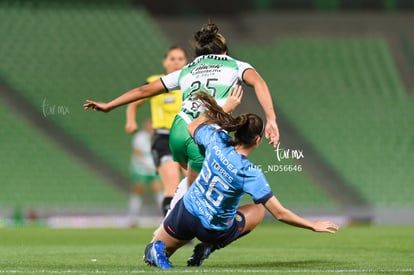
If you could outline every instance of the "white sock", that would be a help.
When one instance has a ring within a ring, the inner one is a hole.
[[[128,214],[129,220],[131,225],[135,225],[138,221],[138,217],[140,214],[140,212],[142,204],[142,200],[141,196],[134,193],[135,194],[131,194],[129,198],[129,210]]]
[[[158,192],[156,192],[154,193],[155,199],[157,203],[158,206],[161,206],[164,198],[164,192],[162,191]]]
[[[171,211],[177,203],[184,195],[188,190],[187,177],[184,177],[180,182],[177,188],[172,200],[170,204],[170,208],[167,213],[166,216],[168,216]]]

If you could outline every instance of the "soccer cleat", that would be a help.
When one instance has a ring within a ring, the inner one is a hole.
[[[172,265],[165,253],[165,243],[159,240],[152,243],[148,244],[145,250],[144,261],[146,263],[149,265],[155,266],[164,269],[168,269],[172,267]]]
[[[187,266],[201,266],[201,265],[205,259],[207,259],[209,256],[213,251],[212,247],[208,245],[202,244],[204,243],[200,243],[196,245],[193,251],[193,255],[189,258],[187,262]]]

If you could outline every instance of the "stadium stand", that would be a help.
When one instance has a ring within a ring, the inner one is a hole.
[[[414,161],[413,153],[414,148],[413,107],[413,97],[405,91],[398,74],[385,41],[380,38],[317,38],[281,37],[269,45],[240,45],[234,50],[238,55],[246,59],[254,60],[256,67],[261,71],[264,78],[268,80],[272,90],[277,96],[277,105],[285,117],[337,172],[370,203],[377,207],[410,207],[414,205],[411,194],[412,179],[409,172]]]
[[[82,103],[88,98],[111,99],[127,90],[143,83],[148,72],[161,71],[160,59],[168,45],[145,12],[122,5],[113,4],[109,6],[77,2],[75,6],[53,5],[53,1],[40,1],[36,5],[24,1],[19,4],[2,4],[0,11],[0,38],[2,42],[0,72],[1,77],[12,87],[39,108],[39,115],[46,109],[49,113],[45,119],[52,120],[64,128],[69,135],[86,145],[120,171],[126,173],[129,160],[129,137],[123,133],[124,117],[124,109],[119,109],[107,116],[100,114],[91,114],[82,110]],[[61,115],[58,108],[68,110],[69,114]]]
[[[20,207],[24,209],[29,208],[61,207],[74,210],[88,208],[118,208],[125,207],[126,196],[98,174],[85,169],[84,165],[65,152],[51,140],[40,132],[29,123],[20,117],[0,98],[0,116],[2,120],[0,149],[1,155],[0,173],[1,177],[0,208],[4,209]]]
[[[22,95],[39,109],[39,115],[56,123],[71,137],[81,143],[122,173],[127,174],[130,142],[128,136],[123,133],[124,112],[121,108],[108,115],[83,112],[81,105],[87,97],[107,100],[141,83],[148,73],[162,71],[159,60],[168,44],[146,13],[138,9],[131,9],[126,4],[106,6],[76,2],[76,5],[54,5],[49,1],[41,1],[35,5],[23,1],[16,4],[2,4],[0,11],[0,38],[3,42],[0,51],[2,62],[0,66],[0,75],[14,90]],[[278,195],[286,202],[299,207],[319,208],[333,203],[301,173],[289,174],[279,176],[278,181],[289,183],[280,187]],[[48,197],[44,190],[53,189],[54,179],[45,179],[39,192],[43,196]],[[70,173],[77,174],[69,170],[59,172],[60,176]],[[82,194],[87,197],[89,193],[80,188]],[[54,204],[45,198],[44,203]],[[57,203],[69,200],[56,200]],[[266,163],[275,163],[272,159]],[[47,166],[49,162],[41,162]],[[56,158],[60,158],[59,152]]]
[[[55,124],[69,136],[93,152],[127,177],[130,153],[130,137],[124,133],[124,109],[114,111],[111,115],[95,114],[83,111],[82,105],[86,98],[99,98],[108,100],[133,87],[142,84],[149,72],[162,71],[160,60],[168,44],[144,11],[133,9],[123,3],[106,5],[79,1],[72,5],[64,4],[54,5],[52,1],[39,1],[35,3],[30,1],[1,1],[0,6],[0,78],[17,93],[21,95],[38,110],[38,116]],[[108,186],[107,180],[83,167],[79,161],[67,155],[45,136],[38,133],[13,113],[2,109],[2,152],[1,156],[2,186],[0,204],[4,206],[13,207],[17,204],[24,206],[101,207],[125,207],[126,196],[113,186]],[[139,119],[149,116],[149,107],[144,107]]]
[[[285,118],[346,182],[375,207],[412,207],[412,174],[407,173],[414,162],[413,115],[413,97],[405,91],[395,67],[386,42],[381,38],[350,38],[283,37],[272,43],[239,44],[232,46],[232,55],[252,63],[268,82],[276,96],[277,106]],[[129,6],[128,1],[98,4],[99,1],[63,1],[59,5],[52,1],[1,1],[0,9],[0,78],[38,109],[38,115],[58,125],[68,136],[86,147],[121,173],[127,174],[130,150],[130,138],[123,133],[124,109],[115,110],[110,115],[98,114],[83,111],[82,104],[86,98],[109,100],[125,91],[142,83],[148,74],[161,71],[160,58],[169,44],[149,15],[142,9]],[[0,204],[12,208],[20,202],[36,205],[87,206],[120,205],[123,198],[119,191],[107,186],[106,180],[90,171],[33,128],[4,105],[1,114],[5,126],[2,131],[2,152],[0,161],[8,164],[1,167],[2,175],[10,175],[2,186]],[[275,173],[269,171],[267,175],[276,195],[289,207],[306,209],[331,207],[336,204],[305,172]],[[301,163],[292,161],[276,162],[274,152],[264,143],[253,156],[253,160],[266,171],[268,164],[297,165]],[[24,158],[29,151],[38,162],[21,162],[21,168],[29,166],[28,172],[13,167]],[[35,141],[29,144],[20,136],[32,136]],[[12,150],[11,142],[23,146]],[[37,188],[33,188],[31,179],[35,179]],[[56,189],[57,180],[63,187]],[[148,107],[143,113],[148,114]]]

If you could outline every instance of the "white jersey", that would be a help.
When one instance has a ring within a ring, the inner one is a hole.
[[[208,93],[214,97],[219,105],[223,105],[229,93],[230,89],[243,80],[243,73],[248,69],[254,69],[250,64],[236,60],[229,56],[225,55],[204,55],[196,58],[195,60],[184,67],[182,69],[162,77],[160,77],[165,87],[168,91],[176,89],[181,89],[183,98],[183,102],[180,114],[185,120],[192,120],[199,116],[201,109],[201,103],[192,99],[194,92],[203,91]],[[187,118],[183,117],[183,113]]]
[[[131,159],[131,171],[143,175],[156,175],[156,168],[152,157],[151,150],[151,136],[145,130],[140,130],[133,136],[132,145],[134,149]],[[139,156],[135,151],[136,149],[139,153]]]

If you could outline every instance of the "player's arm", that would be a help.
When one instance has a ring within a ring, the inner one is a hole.
[[[136,101],[128,104],[126,111],[126,122],[125,129],[126,133],[131,134],[138,130],[138,126],[136,120],[136,114],[139,107],[140,106],[145,102],[145,99],[141,99],[141,100]]]
[[[222,107],[222,108],[225,113],[229,113],[236,109],[236,108],[241,102],[241,101],[243,94],[243,90],[241,86],[238,85],[233,88],[232,88],[226,101]],[[194,137],[194,133],[195,131],[198,127],[199,126],[207,121],[207,118],[203,115],[201,115],[191,122],[189,123],[187,128],[191,136]]]
[[[199,126],[207,121],[207,117],[203,115],[201,115],[192,121],[188,124],[187,129],[192,137],[194,138],[195,131]]]
[[[108,103],[103,102],[99,102],[91,100],[86,100],[86,103],[83,105],[85,110],[91,108],[96,111],[108,112],[117,107],[142,99],[150,97],[156,95],[160,94],[166,90],[162,81],[159,79],[155,81],[136,88],[132,89],[113,100]]]
[[[275,148],[279,142],[279,133],[278,126],[276,122],[276,114],[274,110],[272,99],[269,89],[266,83],[260,75],[253,69],[247,69],[243,74],[243,81],[254,89],[259,102],[262,107],[265,114],[266,120],[266,127],[265,132],[266,138],[270,140],[269,144],[270,142]]]
[[[265,208],[277,219],[280,221],[293,226],[304,228],[312,230],[316,232],[335,233],[339,228],[337,225],[329,221],[318,221],[316,222],[310,221],[299,216],[282,206],[278,199],[273,195],[271,198],[264,203]]]

